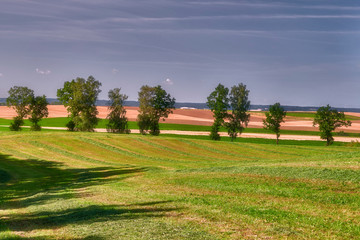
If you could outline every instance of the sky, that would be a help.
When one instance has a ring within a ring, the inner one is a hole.
[[[8,97],[7,91],[13,86],[26,86],[33,89],[39,95],[55,98],[57,89],[62,87],[64,83],[78,77],[87,78],[90,74],[102,83],[99,99],[107,99],[108,90],[119,87],[132,100],[137,100],[138,92],[142,85],[161,85],[179,102],[206,102],[207,97],[220,82],[228,88],[243,82],[250,91],[251,104],[272,104],[279,101],[282,105],[319,106],[329,104],[334,107],[360,107],[360,0],[294,0],[290,1],[254,0],[223,0],[63,0],[59,1],[39,0],[1,0],[0,17],[0,97]]]

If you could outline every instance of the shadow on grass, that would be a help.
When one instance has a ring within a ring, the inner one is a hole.
[[[9,236],[5,238],[7,239],[5,240],[46,240],[53,239],[53,236],[48,236],[34,237],[26,238],[28,237],[14,236]],[[72,238],[72,240],[101,240],[105,239],[105,238],[98,236],[88,236],[90,237],[80,238]],[[69,239],[67,238],[55,238],[59,240],[65,239]]]
[[[3,183],[5,183],[11,180],[11,177],[9,173],[5,171],[0,169],[0,184]]]
[[[100,206],[96,205],[91,205],[89,206],[76,208],[53,212],[44,211],[33,214],[29,214],[13,215],[12,220],[4,220],[3,223],[7,225],[12,231],[30,231],[38,229],[51,229],[61,227],[70,224],[91,224],[95,222],[102,222],[118,220],[133,219],[155,217],[163,217],[166,212],[177,210],[178,208],[148,207],[139,208],[139,207],[130,208],[113,205]]]
[[[0,209],[11,209],[25,207],[36,204],[41,204],[46,201],[56,198],[71,198],[78,197],[69,190],[83,189],[88,186],[100,185],[112,181],[119,181],[132,176],[132,174],[145,171],[147,169],[141,168],[122,167],[124,168],[103,167],[76,169],[65,168],[62,164],[54,162],[33,159],[21,160],[13,158],[7,155],[0,155],[0,173],[3,180],[0,184]]]
[[[165,200],[167,201],[154,201],[141,203],[131,204],[126,206],[145,206],[156,205],[165,203],[174,202],[170,200]]]
[[[147,171],[143,168],[138,168],[124,167],[120,168],[108,167],[101,167],[78,169],[67,168],[62,164],[54,162],[33,159],[21,160],[13,158],[8,155],[0,155],[0,172],[3,176],[0,185],[0,210],[13,210],[23,208],[30,206],[40,206],[50,201],[55,201],[76,198],[81,198],[89,194],[85,187],[104,184],[114,181],[119,181],[132,176],[137,173]],[[100,206],[96,205],[85,206],[49,211],[41,211],[41,206],[39,211],[35,212],[19,214],[12,214],[1,219],[1,224],[0,232],[5,231],[30,231],[38,229],[49,229],[56,228],[70,224],[89,224],[93,222],[102,222],[112,220],[131,219],[153,217],[161,217],[167,212],[177,210],[174,208],[164,208],[160,206],[151,206],[167,202],[146,202],[128,206],[104,205]],[[95,236],[87,239],[102,239]],[[12,239],[27,239],[15,237]],[[41,237],[37,239],[47,239]]]

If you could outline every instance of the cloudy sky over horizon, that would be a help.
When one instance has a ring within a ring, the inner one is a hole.
[[[45,94],[49,97],[56,97],[56,91],[64,82],[74,78],[92,75],[103,84],[100,99],[106,99],[108,90],[119,86],[129,96],[129,100],[136,100],[139,88],[143,85],[161,85],[180,102],[203,102],[219,82],[229,87],[242,82],[250,89],[250,99],[253,104],[272,104],[279,101],[283,105],[318,106],[328,104],[337,107],[360,107],[360,2],[356,0],[308,0],[280,1],[262,0],[257,1],[227,0],[223,1],[175,0],[69,0],[56,1],[36,0],[2,0],[0,11],[0,97],[7,97],[7,90],[14,85],[29,86],[38,94]]]

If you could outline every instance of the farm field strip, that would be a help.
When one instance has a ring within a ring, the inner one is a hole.
[[[303,131],[304,135],[296,135],[284,134],[279,137],[280,140],[293,140],[304,141],[302,140],[311,141],[326,141],[319,138],[321,137],[306,134],[306,131]],[[208,136],[210,132],[192,131],[168,130],[161,130],[161,134],[170,134],[184,136],[184,135],[195,136]],[[243,133],[237,137],[242,138],[259,138],[272,139],[276,139],[276,135],[269,133]],[[338,142],[346,142],[348,143],[353,142],[360,142],[360,137],[354,137],[346,136],[337,137],[335,132],[334,140]],[[64,127],[42,127],[43,130],[58,131],[65,131],[68,129]],[[104,129],[98,128],[93,130],[96,132],[104,133],[108,130]],[[132,134],[138,134],[141,132],[137,129],[131,129]],[[219,132],[219,135],[223,137],[228,137],[228,134],[224,132]],[[8,126],[0,126],[0,130],[4,130],[4,128],[8,128]],[[29,129],[28,125],[23,127],[26,129]]]
[[[165,123],[160,123],[160,127],[162,134],[188,135],[199,136],[208,136],[211,126],[196,125]],[[285,140],[305,140],[322,141],[319,136],[319,132],[315,131],[292,130],[282,129],[280,139]],[[44,118],[41,122],[44,131],[66,130],[65,124],[70,120],[66,117],[60,117],[56,118]],[[260,138],[275,139],[275,135],[271,131],[260,128],[246,128],[240,137],[245,138]],[[360,142],[360,133],[346,132],[334,132],[335,141],[344,142]],[[95,131],[100,132],[106,132],[107,119],[100,119],[100,120]],[[12,120],[8,119],[0,119],[0,131],[8,131],[8,126]],[[137,123],[133,121],[129,121],[129,127],[132,133],[139,134]],[[30,122],[26,119],[25,122],[24,130],[29,131]],[[220,136],[227,137],[226,129],[222,128],[220,130]],[[300,113],[294,113],[295,115]]]
[[[159,123],[161,130],[168,130],[191,131],[199,131],[208,132],[211,130],[211,126],[208,125],[190,124],[183,122],[179,119],[178,123],[174,123],[162,122]],[[46,118],[42,119],[40,125],[48,127],[65,127],[70,119],[67,117],[55,117],[50,118]],[[281,134],[290,134],[297,135],[301,134],[304,135],[308,135],[319,136],[319,133],[315,127],[311,129],[302,130],[300,129],[283,129]],[[255,128],[250,126],[243,131],[246,133],[271,133],[271,131],[262,128],[262,120],[255,123],[259,125]],[[100,128],[105,129],[108,122],[108,119],[100,119],[96,127],[96,128]],[[301,120],[297,121],[296,118],[289,121],[290,126],[294,127],[299,126],[304,123]],[[0,126],[9,126],[13,119],[8,119],[0,118]],[[138,129],[137,121],[128,120],[128,125],[130,129]],[[343,129],[345,132],[345,136],[354,136],[352,137],[360,136],[360,133],[353,133],[352,131],[348,131],[347,132],[348,128]],[[29,127],[31,124],[29,120],[25,118],[24,125]],[[227,130],[222,126],[220,129],[221,132],[226,132]],[[358,126],[359,123],[355,121],[352,124]],[[355,130],[358,128],[356,126]]]

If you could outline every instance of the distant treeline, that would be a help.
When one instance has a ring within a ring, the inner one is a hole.
[[[189,102],[187,103],[183,103],[179,102],[181,103],[175,103],[175,107],[178,108],[188,108],[205,109],[209,109],[206,103],[193,103]],[[309,106],[281,106],[283,107],[285,111],[316,111],[320,108],[319,107]],[[268,111],[269,107],[269,105],[251,105],[250,108],[251,110]],[[360,113],[360,108],[333,108],[339,111],[348,112],[356,112]],[[138,107],[139,107],[139,102],[137,101],[125,101],[125,106]],[[47,98],[48,101],[50,105],[63,105],[55,98]],[[109,101],[105,100],[97,100],[96,103],[97,106],[109,106]],[[6,98],[0,98],[0,106],[5,106],[6,104]]]

